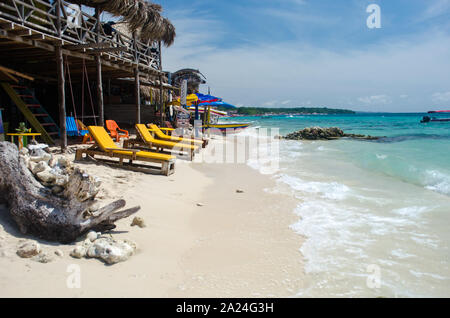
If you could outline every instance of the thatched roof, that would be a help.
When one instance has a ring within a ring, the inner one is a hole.
[[[167,46],[172,45],[176,36],[175,28],[169,20],[161,15],[162,9],[160,5],[151,3],[145,0],[68,0],[69,2],[92,7],[99,7],[101,10],[106,11],[117,17],[122,17],[122,21],[126,23],[130,28],[130,32],[137,32],[142,41],[146,42],[150,40],[161,41]]]
[[[198,70],[192,69],[182,69],[172,74],[172,85],[173,85],[177,87],[181,87],[181,84],[183,80],[187,80],[188,82],[188,93],[194,93],[199,91],[199,86],[206,83],[206,79],[204,75]]]

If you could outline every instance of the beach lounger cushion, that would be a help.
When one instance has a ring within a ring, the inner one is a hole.
[[[98,146],[105,152],[113,152],[117,154],[123,155],[127,155],[132,156],[134,152],[119,148],[114,142],[103,127],[90,126],[89,130],[91,134],[97,142]],[[137,158],[155,159],[158,160],[167,161],[175,159],[175,157],[171,155],[142,151],[138,151],[140,152],[135,152]]]
[[[137,124],[136,127],[137,131],[143,140],[148,143],[151,144],[163,146],[171,148],[183,148],[187,150],[194,150],[198,149],[198,146],[196,146],[185,144],[174,142],[173,141],[159,140],[155,139],[150,133],[146,125],[142,124]]]
[[[150,124],[149,126],[155,133],[157,137],[161,139],[175,142],[188,143],[193,144],[202,145],[205,143],[201,140],[198,140],[187,138],[169,136],[165,134],[160,130],[158,126],[154,124]]]

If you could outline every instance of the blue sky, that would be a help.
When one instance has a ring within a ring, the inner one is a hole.
[[[365,111],[424,111],[437,108],[450,108],[450,0],[226,0],[218,1],[196,0],[188,2],[180,0],[156,0],[164,7],[164,13],[175,25],[178,35],[174,45],[164,51],[163,61],[164,69],[172,71],[186,67],[199,69],[206,75],[213,94],[223,97],[226,101],[239,106],[267,106],[276,107],[321,106],[344,108]],[[382,29],[369,29],[365,23],[370,14],[365,10],[369,4],[378,4],[381,9]]]

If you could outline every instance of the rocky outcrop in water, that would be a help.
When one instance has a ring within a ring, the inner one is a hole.
[[[344,131],[336,127],[326,128],[316,127],[307,128],[291,133],[281,139],[292,140],[334,140],[347,137],[348,138],[360,139],[365,140],[376,140],[380,138],[380,137],[367,136],[363,135],[349,134],[345,134]]]

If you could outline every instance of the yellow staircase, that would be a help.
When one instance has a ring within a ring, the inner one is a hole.
[[[40,134],[44,142],[51,145],[55,144],[53,138],[59,136],[59,128],[52,118],[33,95],[28,87],[16,85],[11,85],[7,83],[1,83],[2,87],[19,109],[33,128]]]

